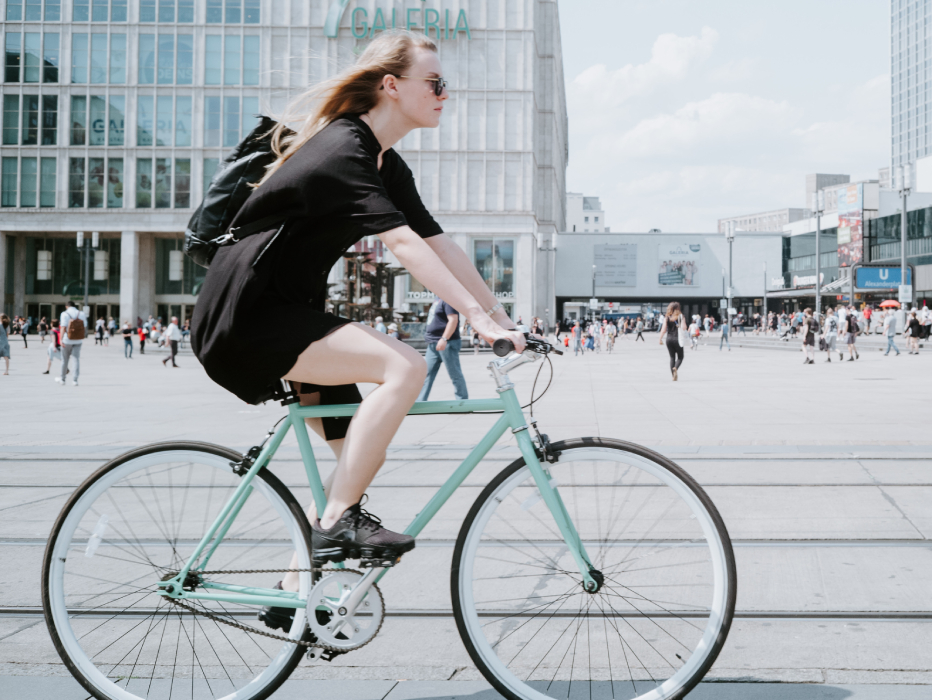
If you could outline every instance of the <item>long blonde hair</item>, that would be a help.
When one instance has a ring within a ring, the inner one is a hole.
[[[289,103],[284,114],[278,116],[278,123],[271,133],[271,146],[277,158],[268,168],[264,176],[255,186],[260,186],[292,155],[328,124],[342,114],[363,114],[375,107],[378,101],[378,90],[385,75],[399,76],[407,73],[413,62],[415,48],[420,48],[437,52],[437,45],[426,35],[403,30],[385,31],[372,41],[353,66],[333,77],[310,88]],[[301,128],[294,132],[285,125],[289,122],[302,122]]]

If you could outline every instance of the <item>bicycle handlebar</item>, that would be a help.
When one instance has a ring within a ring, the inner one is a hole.
[[[559,355],[563,355],[563,352],[547,342],[537,338],[531,337],[530,333],[525,333],[526,344],[526,348],[538,354],[545,355],[552,352]],[[515,350],[514,344],[509,340],[501,338],[494,341],[492,348],[495,355],[503,358]]]

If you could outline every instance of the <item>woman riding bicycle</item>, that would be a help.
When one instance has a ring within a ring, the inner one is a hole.
[[[372,41],[353,67],[304,93],[291,105],[271,136],[276,159],[238,214],[234,224],[245,224],[277,212],[288,222],[218,250],[207,274],[193,316],[192,347],[213,380],[250,404],[269,399],[282,378],[296,383],[304,405],[363,402],[351,420],[338,418],[308,419],[309,425],[327,441],[337,456],[337,466],[328,484],[328,504],[318,520],[310,509],[315,564],[354,558],[376,561],[392,560],[415,547],[413,537],[388,531],[359,507],[361,498],[385,459],[387,446],[416,398],[426,376],[425,362],[416,350],[392,337],[324,311],[329,271],[342,255],[365,236],[377,235],[416,279],[463,313],[473,328],[489,343],[504,337],[522,352],[525,341],[464,252],[442,230],[422,204],[410,169],[392,147],[416,128],[437,128],[447,94],[435,43],[422,34],[400,31],[384,33]],[[377,387],[362,401],[355,382],[374,383]],[[257,317],[278,333],[255,333]],[[285,590],[295,590],[297,575],[282,582]],[[286,132],[285,122],[299,123],[296,133]]]

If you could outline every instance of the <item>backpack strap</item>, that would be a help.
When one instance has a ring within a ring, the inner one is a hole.
[[[281,223],[287,219],[279,214],[271,214],[248,224],[237,226],[231,226],[223,238],[230,237],[222,243],[234,243],[239,241],[246,237],[253,235],[273,227],[276,224]]]

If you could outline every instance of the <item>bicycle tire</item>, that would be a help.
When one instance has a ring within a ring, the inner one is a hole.
[[[56,620],[52,599],[54,560],[57,544],[63,528],[74,508],[96,483],[121,467],[141,458],[162,453],[200,453],[229,462],[239,462],[243,455],[229,449],[208,443],[190,441],[157,443],[136,449],[119,456],[102,466],[86,479],[70,497],[55,522],[43,556],[42,579],[42,599],[44,615],[54,647],[70,672],[86,691],[99,700],[123,700],[139,697],[117,687],[103,689],[94,683],[82,667],[87,665],[74,660],[62,638],[61,620]],[[293,518],[307,549],[307,560],[311,561],[311,530],[304,511],[288,488],[266,468],[255,476],[281,500]],[[299,663],[305,651],[304,647],[295,645],[289,656],[284,650],[278,671],[261,685],[242,697],[251,700],[265,700],[284,683]],[[305,625],[302,639],[308,639],[309,633]]]
[[[491,508],[498,508],[508,494],[500,491],[504,485],[516,482],[525,468],[525,459],[519,458],[504,469],[489,483],[476,499],[461,527],[454,550],[451,572],[451,589],[454,615],[459,633],[470,656],[481,673],[496,690],[510,700],[537,700],[551,696],[541,694],[506,668],[502,671],[502,664],[488,656],[493,647],[478,632],[478,615],[466,605],[472,596],[465,587],[464,573],[472,566],[466,558],[471,547],[475,553],[476,530],[477,519]],[[646,448],[624,441],[602,438],[578,438],[554,443],[550,448],[559,456],[555,468],[574,450],[616,450],[648,461],[691,492],[707,515],[717,544],[721,549],[721,566],[725,581],[721,604],[721,618],[710,644],[688,678],[679,680],[668,692],[649,696],[666,700],[678,700],[686,695],[707,673],[724,645],[733,619],[737,587],[737,578],[733,550],[724,522],[708,495],[684,470],[667,458]],[[615,697],[616,680],[611,680],[611,697]],[[590,684],[591,697],[603,696],[593,692]],[[574,685],[570,668],[570,688]],[[485,514],[485,521],[490,522],[490,516]],[[536,598],[555,597],[548,594]]]

